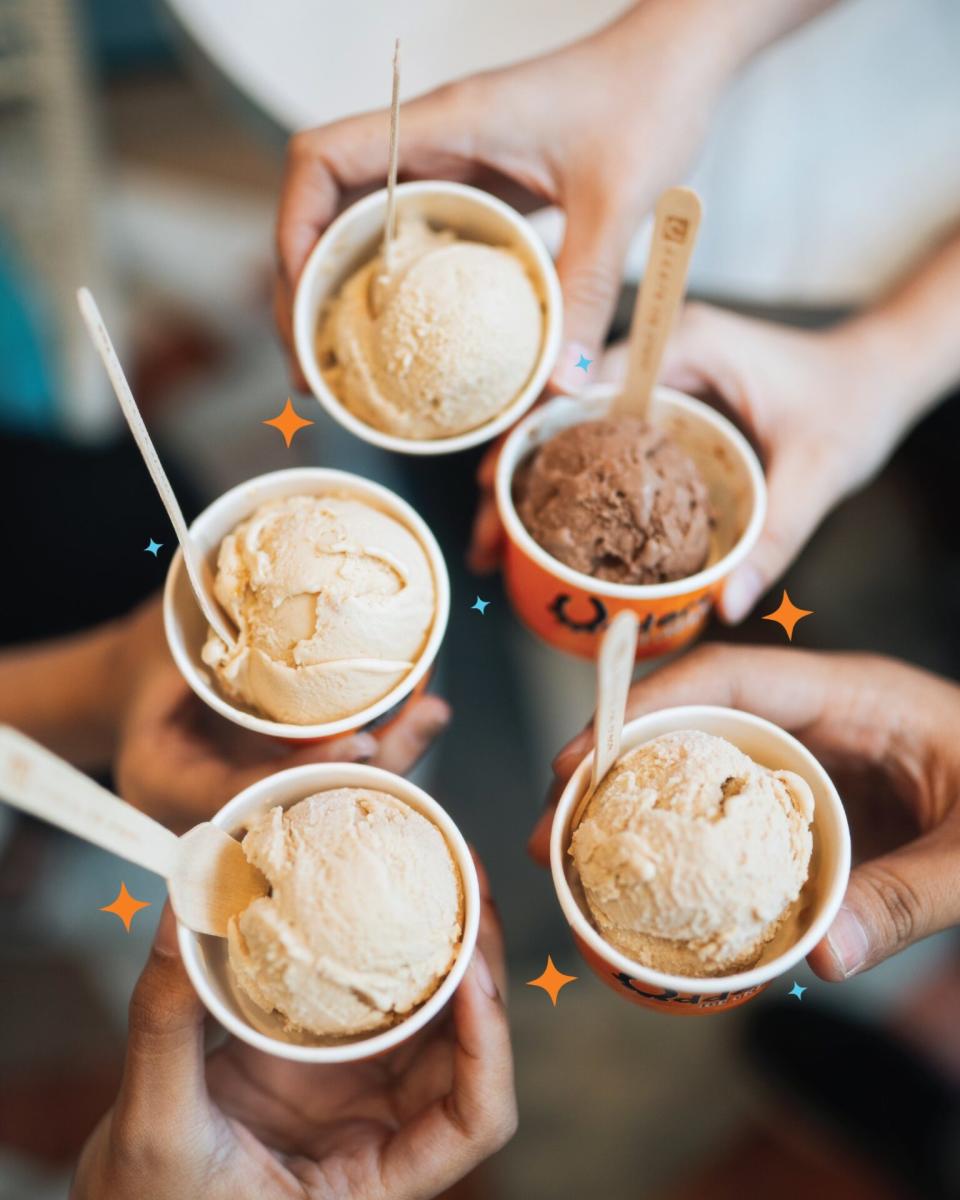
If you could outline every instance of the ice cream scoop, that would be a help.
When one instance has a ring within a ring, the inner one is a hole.
[[[790,913],[807,878],[812,850],[813,796],[807,783],[792,771],[769,771],[724,739],[691,729],[662,735],[622,756],[598,788],[571,840],[570,851],[592,920],[606,941],[633,960],[663,973],[704,977],[731,974],[754,965]]]
[[[434,581],[426,551],[412,532],[392,516],[359,499],[350,496],[294,495],[268,501],[222,540],[214,590],[239,630],[236,643],[229,646],[211,632],[201,654],[227,697],[277,721],[305,724],[339,720],[374,703],[394,688],[411,670],[423,649],[434,619],[436,596]]]
[[[546,552],[572,569],[601,580],[630,585],[667,582],[692,575],[704,567],[710,551],[711,517],[707,486],[691,457],[665,431],[633,415],[613,415],[568,426],[540,445],[514,475],[513,496],[517,514],[531,536]]]
[[[444,979],[457,956],[463,928],[463,886],[448,844],[435,824],[397,798],[368,788],[341,787],[311,795],[286,810],[275,806],[251,826],[242,843],[246,858],[270,880],[271,894],[255,901],[230,924],[228,935],[229,962],[240,989],[262,1009],[281,1013],[287,1029],[325,1037],[353,1037],[390,1026],[428,999]]]
[[[441,438],[469,431],[489,421],[511,403],[526,386],[538,362],[544,334],[543,304],[522,261],[507,248],[458,238],[451,230],[436,230],[420,217],[402,217],[390,248],[389,270],[379,254],[350,276],[321,315],[317,336],[317,358],[330,389],[355,416],[380,430],[410,439]]]

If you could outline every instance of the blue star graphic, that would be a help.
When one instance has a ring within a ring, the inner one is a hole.
[[[790,996],[794,996],[801,1001],[803,993],[808,989],[806,987],[802,986],[795,982],[789,993]]]
[[[471,610],[475,610],[479,612],[483,615],[490,602],[483,600],[477,595],[474,605],[471,606]]]
[[[151,537],[148,545],[144,548],[144,552],[151,553],[156,558],[159,550],[163,544],[155,542]]]
[[[580,354],[579,359],[575,366],[583,370],[586,372],[593,361],[593,360],[587,358],[582,354]]]

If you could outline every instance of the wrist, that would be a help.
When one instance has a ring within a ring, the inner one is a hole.
[[[650,27],[654,25],[662,36],[660,45],[677,48],[702,77],[706,86],[722,87],[760,51],[832,5],[836,0],[784,0],[774,5],[768,0],[726,0],[721,4],[714,0],[640,0],[624,19],[632,31],[649,43]]]
[[[899,440],[932,402],[934,398],[919,342],[914,342],[903,323],[882,310],[874,310],[845,322],[829,334],[849,375],[856,380],[856,392],[874,421],[882,425],[891,444]]]

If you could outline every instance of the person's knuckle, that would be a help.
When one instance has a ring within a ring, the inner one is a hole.
[[[290,138],[287,147],[287,159],[290,164],[297,165],[313,157],[316,137],[314,129],[296,131]]]
[[[617,276],[606,262],[586,262],[578,265],[568,277],[568,294],[572,303],[593,307],[612,303],[616,297],[619,286]]]
[[[881,919],[885,922],[895,950],[901,949],[913,942],[922,928],[924,919],[923,904],[921,897],[908,879],[893,868],[875,864],[870,871],[869,879],[874,894],[880,906]]]

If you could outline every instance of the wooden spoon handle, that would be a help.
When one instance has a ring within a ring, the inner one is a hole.
[[[18,731],[0,725],[0,797],[13,806],[166,878],[173,873],[179,852],[177,835],[115,796],[82,773]]]
[[[685,187],[674,187],[664,192],[656,206],[654,227],[648,261],[634,312],[629,339],[627,374],[622,394],[616,406],[618,411],[646,417],[653,389],[657,381],[666,344],[685,294],[687,274],[701,218],[702,208],[697,192]]]
[[[571,829],[576,828],[591,797],[619,756],[626,704],[635,661],[638,632],[637,616],[631,611],[625,609],[616,616],[603,636],[597,660],[597,690],[594,723],[594,753],[591,780],[574,813]]]
[[[181,509],[141,415],[112,342],[92,293],[86,288],[80,288],[77,294],[78,304],[92,341],[100,356],[121,409],[172,524],[183,554],[184,564],[198,603],[208,623],[228,646],[233,646],[234,636],[218,606],[211,598],[203,558],[190,535]]]

